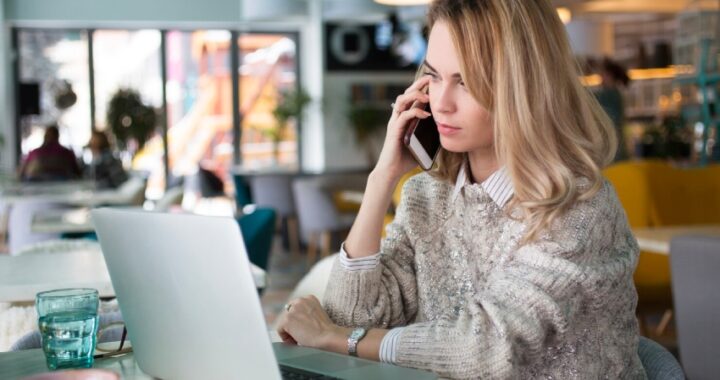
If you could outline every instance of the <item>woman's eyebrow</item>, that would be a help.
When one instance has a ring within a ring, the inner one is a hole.
[[[438,73],[438,71],[430,64],[429,64],[427,60],[424,60],[423,63],[424,66],[434,73]],[[460,73],[455,73],[451,75],[452,78],[457,79],[462,79],[462,77]]]

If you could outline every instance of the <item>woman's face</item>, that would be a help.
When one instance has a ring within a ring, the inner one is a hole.
[[[481,149],[487,150],[493,147],[493,129],[490,115],[477,101],[465,86],[464,78],[461,77],[459,60],[447,25],[441,21],[435,23],[430,33],[427,54],[423,72],[431,77],[429,88],[430,105],[434,119],[438,126],[442,146],[445,150],[456,153],[469,152]]]

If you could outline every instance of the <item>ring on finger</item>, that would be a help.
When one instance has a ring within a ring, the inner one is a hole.
[[[286,303],[288,304],[285,304],[284,309],[288,312],[289,312],[292,306],[290,303]]]

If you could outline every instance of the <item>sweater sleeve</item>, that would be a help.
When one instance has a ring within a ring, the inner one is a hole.
[[[387,228],[387,236],[381,245],[381,250],[378,255],[360,259],[348,259],[341,253],[333,266],[326,290],[323,304],[331,319],[340,326],[353,327],[358,326],[388,328],[405,325],[414,318],[418,308],[414,256],[414,252],[407,230],[407,211],[402,201],[394,220]]]
[[[632,290],[632,275],[637,259],[637,247],[628,229],[614,227],[620,220],[608,215],[599,215],[590,207],[581,207],[582,210],[573,210],[557,230],[552,230],[537,241],[509,253],[508,259],[491,272],[482,286],[478,286],[472,303],[456,317],[413,324],[403,328],[396,339],[395,364],[433,371],[442,377],[458,379],[477,378],[489,379],[502,378],[518,378],[522,366],[537,361],[550,346],[564,340],[562,336],[580,313],[599,313],[606,307],[634,308],[636,294]]]

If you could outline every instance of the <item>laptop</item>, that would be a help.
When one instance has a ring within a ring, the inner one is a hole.
[[[311,378],[369,379],[436,379],[433,374],[309,348],[271,342],[239,227],[234,218],[146,212],[139,210],[102,208],[91,212],[111,279],[133,348],[135,360],[142,371],[154,377],[164,379],[254,379]]]

